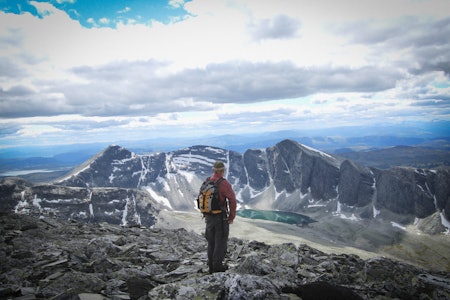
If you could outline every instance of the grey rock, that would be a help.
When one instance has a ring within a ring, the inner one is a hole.
[[[450,168],[438,168],[436,171],[435,176],[433,176],[432,184],[433,188],[436,198],[436,202],[438,209],[444,213],[447,220],[450,220],[450,191],[449,187],[450,177]]]
[[[330,295],[335,299],[448,299],[450,295],[449,273],[429,270],[382,257],[365,260],[355,255],[337,254],[327,254],[304,244],[297,246],[291,243],[271,245],[256,241],[248,241],[234,238],[230,239],[227,261],[230,268],[227,272],[210,274],[206,270],[206,242],[205,237],[184,229],[175,230],[120,226],[102,223],[76,223],[54,219],[44,219],[26,215],[10,214],[1,214],[0,232],[12,238],[0,241],[0,249],[4,249],[4,256],[0,269],[0,297],[5,298],[32,299],[242,299],[329,299]],[[20,249],[27,249],[29,257],[17,254]],[[19,230],[20,234],[10,234]]]
[[[345,160],[340,167],[339,190],[339,201],[350,206],[355,206],[362,207],[372,203],[374,192],[375,194],[373,173],[367,168],[357,165],[351,161]]]
[[[0,200],[7,199],[16,199],[16,204],[14,209],[8,209],[3,211],[14,211],[38,216],[50,216],[70,220],[89,222],[105,222],[113,224],[120,224],[126,226],[135,226],[139,225],[152,226],[155,222],[158,212],[161,208],[159,204],[145,191],[134,189],[110,188],[94,188],[70,187],[55,185],[42,185],[30,186],[22,181],[15,181],[9,178],[5,183],[10,186],[13,181],[14,189],[9,189],[5,193],[0,196]],[[22,226],[32,226],[23,223]]]
[[[420,172],[414,169],[398,168],[393,168],[393,169],[382,171],[377,179],[377,195],[376,204],[377,208],[384,208],[399,214],[408,214],[422,218],[426,217],[434,213],[436,210],[434,203],[434,196],[426,183],[427,175],[430,176],[427,172]]]

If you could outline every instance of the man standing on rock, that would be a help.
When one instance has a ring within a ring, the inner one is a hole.
[[[231,185],[224,177],[225,167],[224,162],[218,161],[213,164],[213,174],[208,180],[215,182],[218,188],[219,200],[222,212],[217,214],[209,213],[204,213],[206,224],[206,228],[205,235],[208,242],[208,251],[207,249],[209,271],[210,273],[217,272],[223,272],[228,269],[228,266],[223,264],[224,259],[227,251],[227,245],[229,233],[229,225],[232,224],[236,214],[236,197]]]

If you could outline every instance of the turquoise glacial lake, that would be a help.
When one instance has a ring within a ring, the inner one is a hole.
[[[301,214],[290,212],[280,211],[258,210],[249,209],[245,209],[236,211],[236,214],[241,217],[253,219],[257,219],[273,221],[304,226],[317,221],[307,216]]]

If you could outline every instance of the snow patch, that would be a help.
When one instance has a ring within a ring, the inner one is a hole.
[[[377,210],[373,204],[373,216],[374,220],[380,213],[380,210]]]
[[[81,169],[75,173],[74,174],[70,174],[69,176],[61,178],[61,179],[55,182],[59,183],[62,182],[66,180],[67,180],[73,176],[77,176],[81,173],[90,168],[91,166],[89,163],[88,165]]]
[[[193,173],[185,171],[178,171],[178,172],[181,176],[185,177],[188,182],[191,183],[192,183],[195,177],[195,175]]]
[[[41,199],[37,198],[37,194],[36,194],[33,199],[32,204],[40,210],[42,209],[41,204],[40,206]]]
[[[360,219],[352,213],[351,216],[347,216],[343,214],[336,215],[342,219],[344,219],[354,221],[359,221]]]
[[[90,202],[88,200],[84,200],[73,198],[71,199],[55,199],[51,200],[45,199],[44,201],[47,203],[59,204],[63,204],[67,203],[68,204],[72,204],[76,203],[77,204],[86,202]]]
[[[170,186],[166,180],[165,178],[158,176],[157,180],[159,184],[160,183],[163,187],[163,188],[166,192],[170,192],[171,190]]]
[[[447,228],[447,232],[449,232],[450,228],[450,222],[445,218],[444,211],[440,213],[441,219],[441,221],[442,225],[446,227]]]
[[[123,211],[122,217],[122,221],[121,225],[123,226],[127,226],[128,225],[129,213],[132,221],[137,223],[137,224],[141,225],[141,221],[140,216],[137,211],[136,208],[136,200],[134,195],[131,196],[133,197],[127,197],[125,207]]]
[[[326,207],[327,204],[323,202],[320,200],[316,200],[312,198],[311,197],[308,201],[307,209],[308,208],[313,208],[322,207]],[[307,194],[305,194],[305,196],[309,194],[310,196],[311,192],[311,188],[309,187],[308,186]],[[337,208],[340,209],[340,208],[341,207]]]
[[[326,204],[314,203],[316,204],[308,204],[307,207],[308,208],[325,207],[326,207]]]
[[[332,156],[326,153],[310,147],[303,144],[302,143],[302,147],[303,147],[322,156],[325,157],[329,158],[335,161],[336,159]]]
[[[402,226],[402,225],[395,222],[391,222],[392,227],[400,228],[401,229],[406,231],[406,227]]]
[[[414,172],[418,174],[423,176],[427,176],[427,175],[425,171],[426,170],[420,169],[415,169]]]
[[[170,201],[166,198],[162,196],[159,195],[149,187],[147,187],[146,190],[151,196],[153,199],[159,203],[160,203],[165,206],[168,207],[173,210],[173,208],[170,203]]]
[[[222,154],[224,153],[224,150],[219,148],[211,147],[205,147],[205,150],[208,151],[215,153]]]
[[[338,200],[337,202],[337,208],[335,212],[333,212],[333,215],[339,217],[339,218],[354,221],[358,221],[360,220],[353,212],[350,216],[346,216],[342,211],[342,205]]]
[[[25,191],[22,191],[21,194],[21,199],[15,207],[14,210],[15,213],[20,213],[26,206],[27,208],[27,201],[25,199]]]
[[[309,192],[308,192],[304,194],[301,192],[301,188],[300,191],[300,200],[306,199],[304,198],[307,197],[309,194]],[[308,188],[309,190],[311,189],[309,188]]]
[[[186,169],[191,165],[191,164],[196,163],[204,165],[208,165],[212,166],[214,164],[215,160],[206,157],[201,155],[193,154],[191,152],[188,154],[184,154],[176,156],[174,156],[172,160],[175,166],[179,168]]]
[[[121,225],[123,226],[127,226],[128,222],[127,223],[128,207],[129,201],[129,197],[126,198],[126,203],[124,208],[122,216],[122,220]]]

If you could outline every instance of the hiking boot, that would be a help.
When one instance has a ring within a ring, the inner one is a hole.
[[[212,265],[208,265],[209,269],[209,274],[215,273],[214,272],[214,270]]]
[[[215,267],[213,268],[213,272],[226,272],[224,271],[228,270],[228,266],[226,265],[220,265],[222,266]]]

